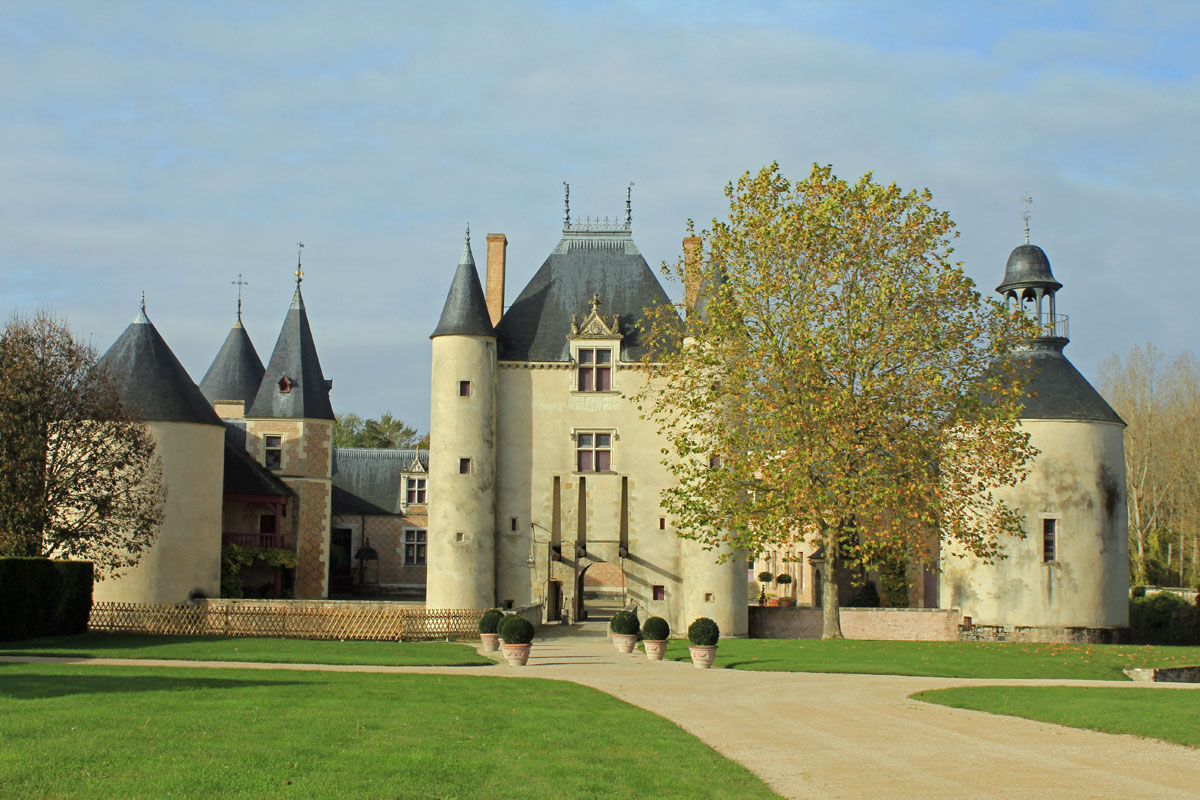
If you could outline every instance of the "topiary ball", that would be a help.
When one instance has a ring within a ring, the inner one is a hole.
[[[712,620],[706,617],[700,617],[693,621],[688,629],[688,639],[691,644],[697,646],[715,646],[719,640],[720,632],[718,625]]]
[[[776,583],[780,585],[786,585],[792,583],[792,577],[788,574],[784,573],[777,576],[776,579]]]
[[[483,634],[496,634],[500,623],[504,616],[504,614],[500,609],[495,608],[485,611],[479,622],[479,632]]]
[[[516,615],[506,615],[499,626],[498,631],[500,638],[508,645],[529,644],[534,637],[535,631],[533,624],[524,618]]]
[[[764,571],[759,573],[758,573],[757,577],[760,582],[765,583],[769,583],[773,579],[773,575],[768,571]]]
[[[656,616],[648,619],[642,627],[643,636],[646,640],[653,641],[663,641],[669,638],[670,634],[670,628],[668,623],[665,619]]]
[[[614,634],[632,636],[638,635],[640,627],[638,620],[635,614],[629,611],[622,610],[615,613],[610,622],[610,628]]]

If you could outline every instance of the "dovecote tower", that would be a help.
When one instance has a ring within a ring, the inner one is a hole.
[[[226,429],[148,317],[143,306],[130,325],[102,357],[98,365],[112,376],[121,400],[133,418],[143,420],[155,439],[164,485],[168,486],[162,525],[155,543],[142,554],[138,564],[121,578],[97,582],[95,600],[149,603],[182,603],[195,596],[218,597],[220,592],[222,480]]]
[[[1128,626],[1128,554],[1123,421],[1062,352],[1068,341],[1068,317],[1057,312],[1056,293],[1063,286],[1053,276],[1048,258],[1041,248],[1028,242],[1015,248],[1007,261],[1004,279],[997,289],[1011,309],[1022,308],[1037,324],[1037,335],[1014,354],[1015,365],[1030,370],[1029,394],[1021,414],[1021,425],[1039,451],[1031,475],[1019,485],[996,492],[1024,517],[1026,538],[1005,542],[1006,558],[990,565],[953,553],[943,553],[940,594],[942,606],[957,608],[977,625],[1034,627],[1043,639],[1063,639],[1065,628],[1112,630]],[[1088,635],[1105,639],[1109,634],[1102,632]]]
[[[433,489],[429,498],[427,607],[477,609],[495,606],[496,408],[496,338],[471,249],[469,231],[437,328],[431,335],[433,354],[431,389],[430,456],[430,484]]]

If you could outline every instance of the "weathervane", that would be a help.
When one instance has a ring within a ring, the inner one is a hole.
[[[1024,193],[1021,198],[1021,202],[1025,205],[1025,209],[1022,213],[1022,219],[1024,220],[1025,238],[1026,245],[1030,243],[1030,225],[1031,213],[1030,209],[1033,201],[1031,196],[1027,193]]]
[[[632,216],[631,209],[631,192],[634,182],[630,181],[627,187],[627,189],[625,223],[626,230],[631,229]]]
[[[564,228],[568,230],[571,226],[570,220],[569,199],[569,184],[565,181],[563,182],[564,190]]]
[[[243,280],[243,276],[240,272],[236,281],[231,282],[231,285],[235,285],[238,287],[237,308],[237,321],[240,323],[242,319],[242,287],[249,284]]]
[[[142,290],[141,295],[140,309],[142,314],[144,315],[146,311],[146,305],[145,292],[146,291]]]
[[[469,248],[470,242],[470,234],[469,221],[466,225],[465,238],[465,243]]]
[[[296,283],[298,290],[303,279],[304,273],[301,267],[301,261],[302,251],[304,246],[304,242],[298,242],[298,257],[297,268],[294,274],[296,278]]]

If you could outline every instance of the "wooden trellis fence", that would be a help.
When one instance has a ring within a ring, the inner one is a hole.
[[[321,602],[264,603],[208,601],[196,604],[162,605],[103,602],[93,604],[88,628],[93,631],[166,635],[213,635],[217,636],[390,641],[452,639],[471,639],[477,635],[481,610],[432,610],[375,603]]]

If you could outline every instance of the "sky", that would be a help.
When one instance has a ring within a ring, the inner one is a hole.
[[[335,410],[374,417],[387,410],[425,431],[429,415],[430,342],[469,223],[481,267],[489,232],[508,236],[507,300],[514,299],[561,237],[563,182],[570,182],[572,218],[623,215],[626,187],[632,182],[633,237],[652,267],[678,258],[688,218],[704,229],[727,211],[724,185],[775,160],[795,180],[821,162],[849,181],[871,171],[878,182],[928,190],[957,223],[956,256],[984,292],[999,284],[1008,253],[1024,240],[1022,195],[1031,196],[1031,241],[1045,248],[1059,282],[1058,310],[1071,317],[1069,357],[1095,384],[1102,359],[1150,341],[1170,356],[1195,348],[1200,331],[1197,231],[1200,212],[1200,4],[1180,3],[703,2],[79,3],[5,1],[0,24],[0,314],[52,311],[103,353],[135,315],[144,290],[148,315],[197,383],[235,321],[238,275],[242,275],[245,325],[265,364],[292,296],[298,242],[304,241],[305,302]]]

